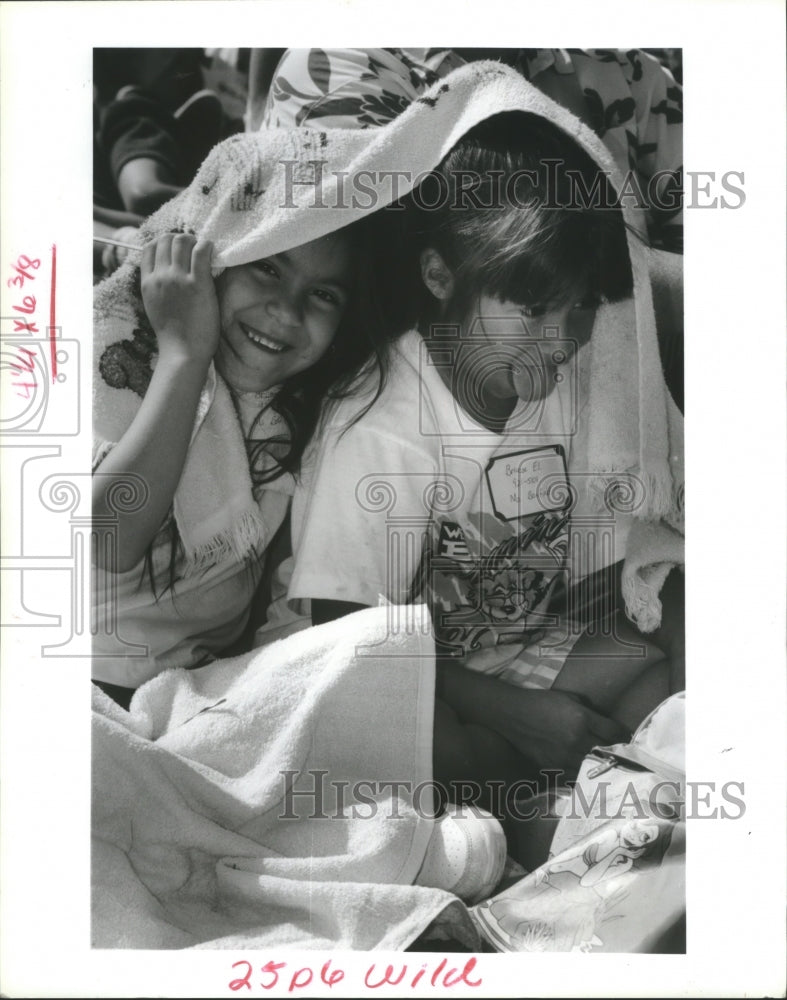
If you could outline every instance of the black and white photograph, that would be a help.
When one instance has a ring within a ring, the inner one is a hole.
[[[529,21],[514,5],[422,6],[409,34],[364,4],[293,3],[5,4],[5,49],[43,34],[50,75],[24,114],[25,71],[16,53],[3,95],[3,448],[4,996],[401,995],[784,995],[784,239],[774,240],[774,217],[784,222],[784,115],[765,121],[758,150],[742,107],[731,4],[714,55],[701,46],[702,19],[715,5],[647,5],[626,24],[621,5],[599,4],[609,31],[572,3]],[[527,41],[634,41],[637,46],[517,48]],[[84,30],[72,53],[53,29],[67,10]],[[776,523],[742,558],[732,547],[771,513]],[[762,28],[784,17],[764,0],[748,7]],[[22,136],[36,134],[36,153],[24,164]],[[764,299],[756,318],[749,297],[756,282]],[[33,27],[33,6],[54,19]]]

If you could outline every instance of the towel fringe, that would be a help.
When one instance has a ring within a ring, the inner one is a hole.
[[[670,572],[677,564],[670,559],[634,569],[628,569],[624,566],[621,582],[621,588],[627,616],[635,623],[642,633],[651,633],[660,626],[662,618],[662,604],[659,595]]]
[[[662,615],[662,605],[656,589],[645,581],[639,574],[633,574],[622,581],[622,593],[628,618],[633,621],[642,633],[650,633],[656,630],[661,623]]]
[[[184,569],[184,577],[191,577],[205,571],[210,567],[231,559],[241,563],[256,550],[264,548],[265,534],[265,527],[258,509],[249,509],[244,512],[230,529],[221,531],[206,542],[194,549],[186,552],[186,565]]]
[[[596,510],[629,515],[644,520],[651,520],[667,517],[673,520],[681,520],[683,513],[683,485],[675,484],[668,469],[646,473],[635,467],[617,467],[613,465],[603,470],[594,470],[589,481],[588,490],[592,502]]]

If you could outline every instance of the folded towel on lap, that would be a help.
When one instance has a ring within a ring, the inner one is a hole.
[[[138,689],[128,714],[94,688],[93,735],[93,946],[98,948],[269,947],[392,949],[405,947],[448,907],[470,945],[475,938],[463,907],[449,892],[412,885],[423,861],[432,826],[430,792],[434,678],[433,645],[426,612],[414,607],[411,630],[388,636],[388,609],[379,608],[294,635],[264,649],[194,671],[167,671]]]

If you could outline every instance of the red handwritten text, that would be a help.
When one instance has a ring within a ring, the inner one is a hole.
[[[17,378],[12,384],[21,398],[30,399],[31,393],[38,387],[34,372],[35,353],[24,347],[18,350],[15,363],[10,366],[12,371]],[[23,295],[20,301],[12,305],[12,310],[31,318],[25,319],[14,317],[14,333],[38,334],[38,326],[32,318],[37,304],[35,295]],[[38,270],[41,263],[40,259],[32,259],[24,254],[19,256],[12,266],[13,276],[7,279],[7,287],[25,288],[28,281],[34,281],[36,277],[34,272]]]
[[[7,280],[7,287],[15,286],[21,288],[25,287],[25,281],[35,279],[35,275],[30,273],[31,269],[37,271],[40,266],[40,259],[31,259],[25,255],[21,255],[12,267],[16,274]]]
[[[16,363],[10,366],[15,376],[24,376],[25,372],[29,373],[33,372],[35,354],[25,347],[19,349],[16,358]],[[32,381],[16,381],[12,383],[17,389],[24,389],[25,393],[24,398],[29,399],[31,394],[30,390],[35,390],[37,384],[34,376],[32,376]],[[18,391],[17,395],[22,396],[22,393]],[[26,354],[26,358],[21,356]]]
[[[394,986],[403,985],[415,988],[427,972],[429,967],[428,963],[424,963],[409,982],[404,977],[408,975],[408,966],[404,963],[394,978],[394,966],[388,965],[381,979],[374,963],[369,967],[364,978],[364,982],[367,987],[374,989],[387,985]],[[443,958],[432,973],[429,979],[431,986],[453,987],[463,982],[465,986],[477,987],[482,984],[482,979],[472,980],[468,977],[476,965],[476,958],[472,957],[466,961],[461,972],[455,968],[451,968],[443,975],[448,960]]]
[[[257,977],[251,962],[244,960],[233,963],[232,969],[241,973],[227,984],[234,993],[241,990],[253,991],[257,986],[265,991],[276,990],[289,994],[297,993],[312,985],[322,984],[332,987],[345,979],[345,971],[332,965],[331,960],[324,963],[318,971],[309,966],[290,966],[285,962],[268,961],[257,970]],[[422,987],[428,983],[435,989],[450,988],[459,985],[478,987],[482,985],[482,977],[471,978],[478,960],[471,956],[462,968],[448,967],[448,959],[444,958],[436,964],[425,962],[418,967],[402,963],[397,966],[389,964],[379,970],[374,962],[367,969],[362,981],[368,990],[376,990],[382,987],[394,987],[414,989],[424,980]]]
[[[260,968],[260,974],[266,977],[266,981],[260,981],[258,985],[268,992],[279,984],[279,971],[286,967],[287,962],[279,962],[269,961]],[[291,993],[297,989],[301,989],[311,984],[314,977],[313,970],[307,966],[295,969],[290,976],[286,991]],[[234,979],[229,983],[229,989],[237,991],[244,987],[251,990],[253,988],[251,978],[254,967],[247,961],[240,961],[233,964],[232,969],[245,965],[245,973],[242,977]],[[344,971],[337,968],[332,970],[330,959],[320,969],[319,978],[321,982],[332,987],[346,977]],[[282,980],[282,985],[288,982],[286,976]]]

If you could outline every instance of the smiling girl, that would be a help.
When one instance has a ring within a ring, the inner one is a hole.
[[[215,354],[216,368],[235,391],[263,391],[286,380],[310,367],[321,358],[331,346],[350,293],[353,270],[353,253],[348,237],[339,233],[247,265],[226,270],[218,280],[220,336]]]
[[[376,326],[366,317],[371,277],[370,218],[268,257],[224,269],[215,280],[211,271],[212,244],[189,233],[166,233],[146,242],[140,258],[135,342],[156,345],[149,374],[129,385],[143,397],[124,434],[111,446],[99,441],[94,462],[93,515],[99,543],[95,548],[97,613],[117,621],[94,639],[93,677],[124,704],[138,685],[168,667],[199,667],[227,651],[243,632],[263,569],[262,555],[285,518],[304,446],[315,428],[323,399],[329,391],[338,392],[375,348],[365,332]],[[119,350],[140,351],[137,345],[122,340],[105,351],[99,363],[100,378],[117,389],[129,383],[118,379]],[[197,531],[211,539],[198,558],[187,558],[182,528],[197,519]],[[234,492],[244,477],[250,481],[250,511],[234,516]],[[145,502],[118,505],[118,490],[131,483],[140,483]],[[246,470],[218,465],[236,437]],[[231,528],[242,541],[217,534],[233,516]]]

